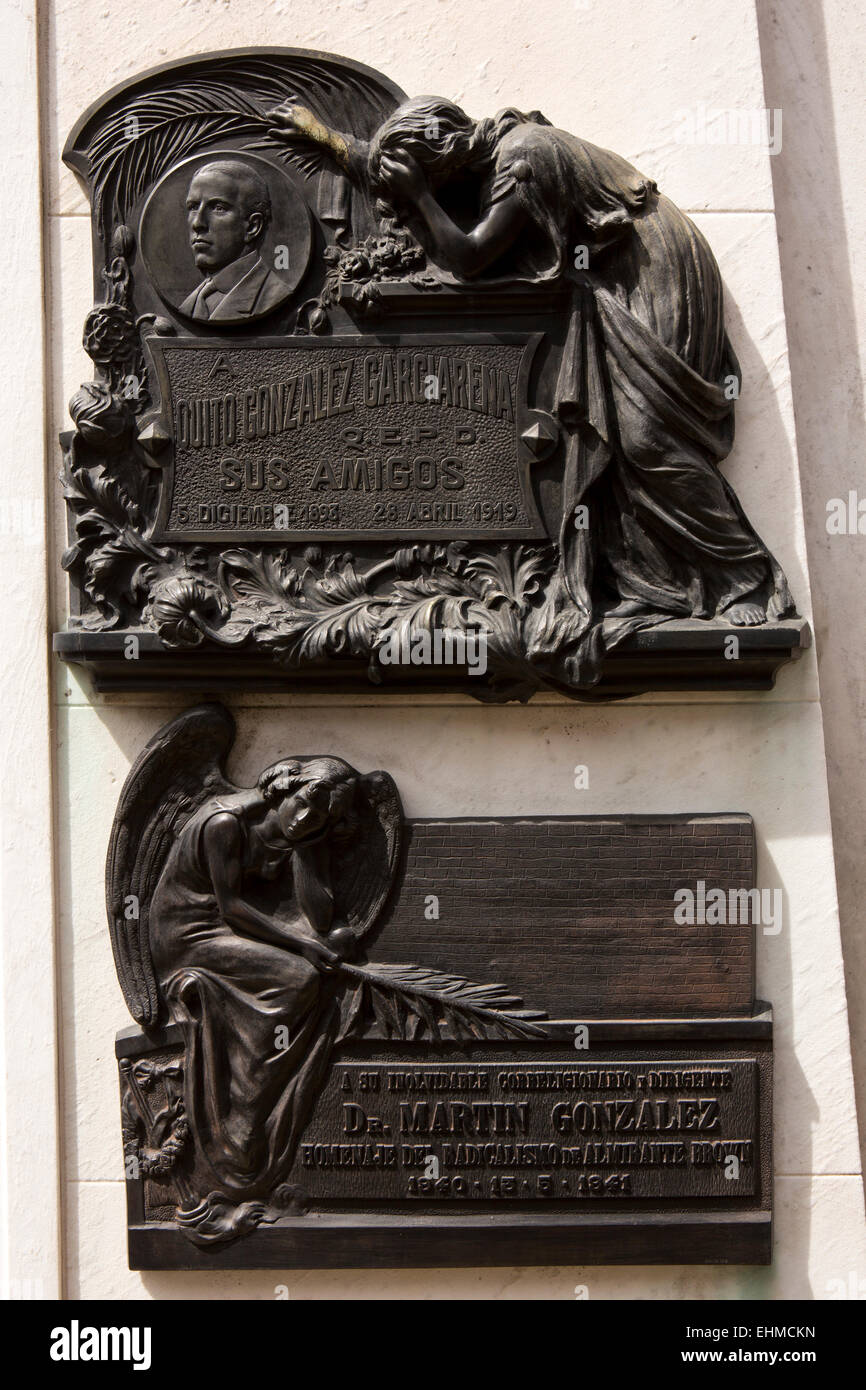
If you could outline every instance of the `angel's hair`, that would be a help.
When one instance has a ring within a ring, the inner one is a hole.
[[[284,799],[308,787],[312,796],[327,796],[327,815],[332,826],[341,836],[353,834],[357,823],[354,807],[358,779],[351,767],[340,759],[318,757],[304,760],[292,759],[279,761],[262,772],[256,784],[269,807],[277,805]]]
[[[239,160],[216,160],[199,167],[194,177],[209,173],[219,173],[235,181],[246,217],[257,212],[263,218],[262,234],[272,221],[272,206],[270,192],[266,181],[249,165]]]

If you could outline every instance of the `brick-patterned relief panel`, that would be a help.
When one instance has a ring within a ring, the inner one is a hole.
[[[473,979],[519,980],[527,1003],[563,1018],[607,1017],[706,1016],[750,1013],[754,1001],[753,910],[741,895],[755,884],[754,826],[748,815],[718,816],[417,820],[408,823],[403,880],[374,948],[377,959],[448,967]],[[677,889],[694,892],[697,921],[677,921]],[[712,890],[722,890],[729,911],[701,912],[702,893],[712,901]]]

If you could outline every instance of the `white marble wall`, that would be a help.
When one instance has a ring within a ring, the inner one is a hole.
[[[14,0],[3,9],[4,99],[0,104],[0,146],[4,151],[4,177],[15,196],[0,200],[0,244],[4,246],[3,309],[9,317],[0,334],[0,377],[6,385],[0,397],[0,544],[4,601],[0,609],[0,648],[3,654],[4,694],[0,716],[0,1154],[0,1297],[56,1297],[61,1286],[57,1077],[58,1061],[55,986],[51,767],[52,709],[48,654],[49,632],[46,541],[47,496],[45,482],[45,368],[42,331],[43,303],[39,148],[40,114],[37,93],[37,45],[34,0]]]
[[[287,1284],[293,1298],[573,1297],[574,1285],[587,1284],[591,1297],[824,1298],[852,1274],[866,1278],[866,1245],[820,708],[814,654],[808,653],[766,694],[645,697],[601,710],[542,696],[526,708],[486,709],[466,699],[248,698],[235,702],[240,728],[235,773],[248,777],[280,750],[328,747],[361,767],[388,766],[398,779],[409,814],[751,811],[758,825],[761,887],[781,887],[786,907],[783,931],[759,942],[758,989],[776,1008],[776,1260],[771,1269],[564,1269],[141,1276],[127,1271],[113,1031],[128,1022],[112,966],[102,895],[103,858],[117,793],[132,759],[159,725],[188,702],[154,697],[94,698],[69,667],[56,670],[58,916],[66,1288],[71,1297],[273,1297],[275,1283]],[[474,5],[435,0],[397,7],[379,0],[286,3],[154,0],[134,11],[114,0],[54,0],[41,35],[46,249],[50,358],[50,436],[64,423],[65,399],[90,370],[79,345],[81,322],[91,300],[87,204],[57,156],[69,127],[86,104],[145,65],[199,51],[260,42],[337,51],[380,68],[411,93],[439,90],[480,116],[507,104],[542,108],[550,119],[627,155],[700,222],[717,253],[728,288],[730,332],[746,376],[735,453],[725,468],[756,525],[786,569],[804,615],[811,612],[769,154],[759,146],[687,144],[676,139],[686,108],[764,108],[754,0],[695,0],[687,7],[664,0],[492,0]],[[52,565],[54,617],[63,619],[66,597]],[[590,789],[574,791],[573,767],[589,765]],[[54,551],[63,545],[63,519],[57,493]]]

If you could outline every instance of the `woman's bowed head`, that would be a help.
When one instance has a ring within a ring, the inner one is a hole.
[[[338,759],[323,757],[283,760],[266,769],[258,778],[257,789],[264,807],[263,818],[256,828],[256,837],[264,847],[282,842],[288,851],[301,844],[309,844],[329,831],[339,839],[351,835],[356,821],[352,812],[358,780],[349,765]],[[261,876],[274,877],[268,871]]]
[[[496,118],[475,120],[448,99],[431,96],[406,101],[385,121],[368,144],[328,129],[307,107],[289,101],[267,114],[274,123],[272,134],[288,142],[313,142],[328,151],[353,179],[365,185],[378,200],[378,213],[399,223],[409,222],[430,255],[460,277],[471,278],[481,272],[511,244],[526,219],[517,201],[512,200],[465,235],[439,207],[433,194],[444,184],[464,173],[482,176],[493,169],[499,137],[512,118],[548,125],[541,113],[500,112]]]

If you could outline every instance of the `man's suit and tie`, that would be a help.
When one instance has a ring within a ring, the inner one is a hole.
[[[278,306],[287,296],[286,286],[273,271],[269,270],[255,249],[225,266],[202,282],[180,305],[180,311],[195,320],[230,320],[261,315]]]
[[[197,321],[226,322],[257,318],[275,308],[287,298],[290,291],[261,257],[272,214],[270,192],[265,179],[244,160],[216,159],[197,170],[190,183],[186,201],[188,232],[195,264],[204,279],[182,302],[179,311]]]

